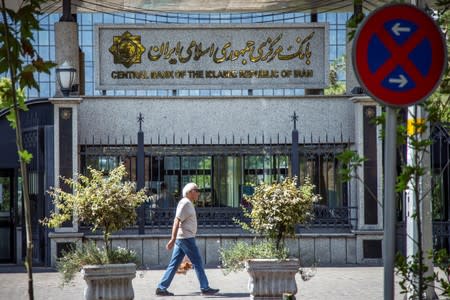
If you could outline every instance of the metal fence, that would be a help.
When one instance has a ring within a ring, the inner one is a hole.
[[[278,137],[275,141],[262,135],[257,137],[248,136],[246,140],[239,138],[221,138],[218,134],[216,138],[206,137],[192,141],[173,136],[169,141],[165,138],[158,138],[156,142],[144,145],[145,158],[144,160],[145,186],[148,192],[148,201],[145,205],[145,225],[147,229],[169,229],[172,225],[176,203],[181,197],[182,187],[189,182],[196,182],[201,191],[201,196],[197,204],[198,223],[200,228],[237,228],[234,218],[242,219],[241,205],[246,205],[244,196],[253,193],[253,186],[258,183],[278,181],[292,174],[291,144],[287,143],[287,139]],[[315,184],[317,193],[321,195],[321,202],[316,205],[314,227],[333,230],[337,227],[349,229],[356,223],[356,207],[348,207],[348,184],[340,181],[339,174],[340,165],[336,156],[351,145],[342,139],[315,138],[311,136],[301,138],[299,145],[299,176],[301,183],[307,176]],[[80,145],[81,170],[84,174],[89,166],[107,171],[115,167],[120,163],[124,163],[128,171],[130,180],[136,181],[137,157],[137,145],[129,138],[99,140],[94,137]]]
[[[431,147],[431,151],[432,197],[433,225],[433,239],[435,248],[445,248],[450,251],[450,123],[434,124],[431,128],[431,138],[433,142]]]
[[[450,124],[432,124],[430,132],[430,136],[433,142],[431,146],[431,186],[432,215],[433,219],[432,223],[433,231],[433,245],[435,249],[439,249],[444,248],[450,251],[450,160]],[[399,211],[399,215],[403,219],[397,223],[397,249],[406,255],[406,245],[407,231],[405,220],[406,216],[406,212]]]

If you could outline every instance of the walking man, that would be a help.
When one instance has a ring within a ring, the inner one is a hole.
[[[183,189],[182,193],[183,197],[179,202],[177,206],[176,213],[172,229],[171,238],[166,246],[167,251],[173,249],[171,259],[163,276],[156,289],[156,295],[161,296],[171,296],[175,295],[167,290],[171,283],[175,274],[185,255],[189,258],[193,265],[200,285],[200,290],[202,295],[212,295],[217,293],[220,289],[214,289],[210,287],[203,265],[201,257],[195,240],[195,236],[197,231],[197,223],[196,212],[193,204],[198,200],[200,193],[198,186],[194,183],[187,183]]]

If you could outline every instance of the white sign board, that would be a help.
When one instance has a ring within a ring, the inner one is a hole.
[[[318,89],[327,87],[328,75],[328,25],[324,22],[310,24],[273,24],[185,25],[96,25],[95,30],[95,51],[96,88],[101,90],[116,89],[195,89],[199,88],[212,89],[224,89],[283,88],[301,88]]]

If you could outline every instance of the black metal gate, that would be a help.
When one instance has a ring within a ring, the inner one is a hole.
[[[433,232],[433,243],[434,249],[439,249],[443,248],[450,252],[450,124],[433,124],[431,127],[431,138],[433,142],[431,146],[431,170],[432,180],[431,184],[432,188],[431,193],[432,202]],[[406,255],[406,240],[407,236],[406,231],[405,216],[405,212],[400,210],[399,218],[401,218],[397,225],[397,250]]]
[[[47,115],[43,116],[36,114],[28,114],[22,119],[23,129],[23,147],[34,156],[28,166],[28,182],[30,205],[33,250],[32,254],[33,264],[42,265],[48,264],[50,247],[48,236],[48,229],[41,225],[39,221],[50,214],[50,199],[46,192],[50,186],[54,186],[54,171],[53,126],[45,124],[52,122],[52,115]],[[24,222],[22,217],[22,256],[25,257],[26,247],[26,233],[24,227]],[[20,192],[18,202],[23,203],[23,198]],[[24,217],[23,205],[21,205],[22,215]],[[18,191],[22,191],[19,183]]]
[[[438,249],[445,248],[450,252],[450,123],[445,124],[436,124],[432,126],[431,135],[433,142],[431,149],[431,163],[432,185],[433,234],[434,247]]]
[[[147,143],[144,148],[145,154],[144,165],[145,186],[148,192],[149,200],[145,208],[145,225],[147,229],[169,229],[173,220],[174,207],[181,196],[182,187],[189,182],[196,182],[201,191],[201,197],[198,202],[198,222],[200,228],[236,228],[233,218],[241,217],[240,205],[246,205],[242,196],[252,192],[252,184],[277,181],[291,174],[291,145],[284,139],[268,140],[263,136],[238,139],[233,136],[229,138],[202,138],[191,141],[188,134],[187,140],[173,138],[169,140],[160,138],[155,142]],[[335,232],[340,229],[349,231],[356,223],[356,208],[348,205],[348,184],[340,181],[339,172],[340,166],[336,156],[349,146],[349,142],[342,140],[331,140],[311,137],[299,142],[299,177],[302,181],[308,175],[316,187],[316,192],[322,195],[322,200],[316,207],[316,218],[314,227],[327,228]],[[94,137],[89,141],[85,141],[80,147],[81,172],[85,173],[88,166],[107,171],[121,163],[125,164],[131,180],[136,182],[137,156],[137,144],[131,139],[113,139],[101,140]]]

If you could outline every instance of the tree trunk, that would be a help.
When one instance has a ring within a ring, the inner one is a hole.
[[[24,217],[26,233],[26,251],[25,266],[27,271],[28,277],[28,289],[29,299],[32,300],[34,299],[33,281],[32,266],[32,250],[33,246],[32,241],[31,216],[31,209],[29,196],[28,173],[27,169],[27,165],[23,158],[19,154],[24,151],[22,138],[22,134],[19,111],[17,107],[16,93],[14,87],[13,90],[13,96],[15,104],[13,109],[15,114],[16,122],[16,143],[19,155],[20,167],[20,171],[22,179],[23,198],[24,210]],[[13,87],[15,82],[12,80]]]
[[[34,300],[32,265],[32,234],[31,225],[30,202],[29,197],[27,168],[26,163],[21,155],[24,149],[23,147],[22,134],[16,88],[16,76],[15,69],[12,64],[12,59],[10,56],[10,51],[6,51],[7,53],[8,68],[11,81],[12,89],[13,107],[16,123],[16,144],[18,151],[22,180],[25,225],[26,231],[26,255],[25,266],[27,270],[28,278],[28,292],[30,300]],[[2,14],[4,22],[5,34],[5,42],[8,50],[9,49],[8,36],[9,31],[6,13],[4,8],[6,7],[5,0],[2,0]]]

